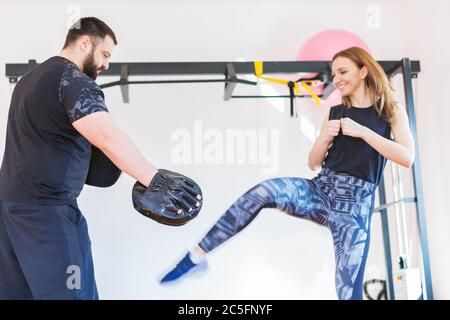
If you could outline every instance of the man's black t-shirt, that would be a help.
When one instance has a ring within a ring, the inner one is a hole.
[[[0,172],[0,200],[10,200],[44,204],[65,204],[75,202],[83,187],[88,172],[91,153],[91,144],[71,126],[73,122],[89,114],[100,111],[108,112],[101,89],[93,80],[79,70],[75,64],[62,57],[56,56],[47,60],[24,75],[17,84],[13,93],[8,117],[5,152]]]

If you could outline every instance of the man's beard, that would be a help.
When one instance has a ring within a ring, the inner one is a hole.
[[[94,49],[96,48],[92,48],[92,50],[88,56],[85,59],[83,63],[83,73],[84,73],[88,76],[94,80],[96,80],[97,76],[97,72],[99,69],[96,65],[94,61]]]

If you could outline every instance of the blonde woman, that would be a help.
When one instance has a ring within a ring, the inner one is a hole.
[[[336,266],[335,273],[336,292],[339,299],[362,299],[364,270],[369,248],[371,219],[374,207],[375,190],[380,181],[387,159],[407,168],[412,166],[414,159],[414,143],[410,129],[406,111],[394,101],[392,88],[382,68],[371,55],[359,47],[352,47],[337,53],[332,60],[333,85],[342,93],[343,104],[331,107],[323,121],[320,133],[309,154],[308,161],[311,170],[322,169],[313,180],[295,177],[269,179],[253,187],[237,200],[223,215],[194,249],[186,254],[182,260],[162,279],[161,283],[171,282],[205,268],[206,262],[205,255],[242,230],[265,208],[276,208],[290,215],[309,220],[326,227],[331,231],[334,245]]]

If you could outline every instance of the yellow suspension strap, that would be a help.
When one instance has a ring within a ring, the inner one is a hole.
[[[291,118],[294,114],[294,100],[295,94],[300,94],[300,88],[298,82],[290,81],[262,76],[263,72],[263,61],[254,61],[255,76],[258,78],[270,82],[283,85],[287,85],[289,89],[290,96]],[[317,107],[320,103],[320,100],[314,91],[304,82],[300,82],[300,86],[306,90],[313,98]]]
[[[309,86],[304,82],[302,80],[301,85],[309,94],[310,94],[313,99],[315,103],[315,106],[319,106],[320,104],[320,100],[316,93],[312,90],[310,86]]]

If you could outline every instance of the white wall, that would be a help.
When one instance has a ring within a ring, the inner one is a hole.
[[[205,276],[170,287],[160,287],[156,280],[183,255],[185,249],[192,247],[237,197],[254,184],[269,177],[290,176],[313,177],[314,173],[307,169],[307,154],[311,146],[300,119],[289,119],[288,102],[270,101],[263,99],[223,101],[223,84],[130,86],[131,104],[123,104],[118,87],[105,90],[108,107],[120,125],[135,141],[145,155],[157,166],[180,171],[195,178],[202,186],[205,198],[204,207],[199,217],[184,227],[176,228],[162,226],[135,213],[130,200],[133,181],[124,175],[114,187],[104,190],[87,187],[78,202],[88,220],[92,239],[97,281],[101,297],[107,299],[260,299],[334,299],[334,255],[329,232],[306,221],[301,221],[268,209],[243,232],[209,256],[210,269]],[[448,21],[449,5],[446,1],[289,1],[142,1],[125,1],[13,1],[0,3],[0,29],[2,33],[2,49],[0,55],[0,71],[3,75],[5,63],[22,63],[33,58],[40,62],[57,53],[63,42],[73,10],[79,8],[82,16],[98,16],[115,29],[119,44],[113,55],[113,61],[174,61],[293,60],[305,39],[319,31],[332,28],[341,28],[352,32],[364,39],[378,60],[392,60],[407,57],[421,61],[422,70],[417,81],[417,121],[435,298],[450,299],[450,258],[445,252],[450,241],[447,230],[450,225],[448,192],[446,188],[450,173],[445,161],[450,155],[446,124],[450,114],[445,96],[450,84],[446,72],[450,67],[450,48],[445,32],[450,26]],[[261,165],[249,164],[210,165],[204,164],[177,165],[172,162],[171,152],[175,144],[171,139],[172,133],[181,128],[193,131],[195,121],[199,121],[204,129],[217,129],[224,133],[226,129],[279,130],[279,170],[268,176],[261,175]],[[5,131],[11,89],[5,77],[0,83],[0,151],[3,155]],[[314,109],[310,102],[298,101],[300,115],[315,125],[319,126],[325,108]],[[383,256],[379,222],[374,220],[370,267]],[[380,9],[380,29],[370,29],[366,26],[369,5]],[[113,78],[100,77],[98,83],[107,82]]]

